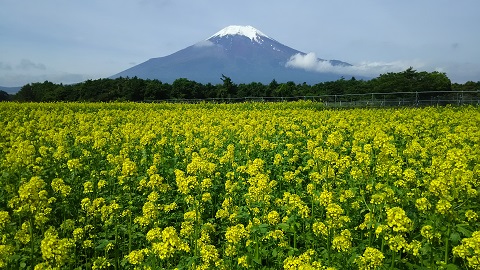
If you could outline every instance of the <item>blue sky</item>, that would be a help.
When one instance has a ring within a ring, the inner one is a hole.
[[[359,72],[375,77],[381,73],[401,71],[411,66],[418,70],[445,72],[453,82],[480,81],[480,38],[478,27],[480,23],[480,0],[424,0],[420,1],[366,0],[347,0],[329,1],[315,0],[277,1],[181,0],[100,0],[67,1],[63,0],[0,0],[0,86],[21,86],[27,83],[47,80],[58,83],[71,83],[110,76],[151,58],[165,56],[205,39],[228,25],[251,25],[285,45],[324,59],[336,59],[348,62],[358,67]]]

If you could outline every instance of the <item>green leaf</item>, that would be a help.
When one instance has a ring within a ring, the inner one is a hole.
[[[272,253],[272,257],[277,257],[278,254],[276,249],[273,249]]]
[[[313,235],[309,233],[309,234],[306,235],[305,238],[306,241],[315,241],[316,239]]]
[[[284,231],[287,231],[289,229],[289,225],[285,223],[281,223],[277,225],[278,227],[279,228]]]
[[[458,244],[460,242],[461,238],[460,234],[458,232],[454,232],[450,234],[450,242],[451,240],[453,244]]]
[[[355,261],[359,256],[358,254],[354,253],[353,252],[347,261],[349,264],[353,264]]]
[[[432,250],[430,244],[427,243],[427,244],[421,247],[420,249],[421,253],[425,255],[425,254],[429,254]]]
[[[457,224],[456,227],[457,231],[461,233],[463,236],[467,237],[471,237],[472,233],[472,231],[466,228],[469,226],[466,224]]]
[[[456,265],[452,264],[447,264],[445,269],[448,270],[457,270],[458,268]]]
[[[260,224],[259,226],[258,224],[259,231],[264,234],[264,233],[268,232],[268,229],[269,225],[267,224]]]
[[[110,241],[106,239],[101,239],[103,240],[100,240],[98,245],[94,248],[97,250],[102,250],[106,247],[109,242],[110,244]]]
[[[252,259],[256,264],[261,265],[262,265],[261,259],[257,258],[254,258]]]

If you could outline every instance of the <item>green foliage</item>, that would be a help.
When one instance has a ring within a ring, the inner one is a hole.
[[[374,92],[384,93],[393,92],[413,92],[436,91],[451,91],[451,82],[448,78],[445,73],[441,73],[436,71],[429,73],[424,71],[420,72],[416,71],[411,67],[404,71],[397,73],[388,73],[380,75],[378,78],[372,80]]]
[[[12,99],[19,101],[40,102],[63,101],[144,101],[178,99],[241,98],[252,97],[282,98],[310,96],[322,96],[327,95],[332,96],[350,94],[408,92],[431,92],[458,90],[479,90],[480,82],[468,82],[464,84],[452,84],[446,73],[418,71],[410,68],[402,72],[382,74],[371,80],[357,80],[354,76],[350,79],[342,78],[336,81],[323,82],[313,85],[309,85],[305,83],[297,84],[291,81],[284,83],[279,83],[274,79],[267,85],[257,82],[237,84],[229,77],[222,74],[222,83],[214,85],[210,83],[203,84],[184,78],[177,79],[172,84],[164,83],[158,80],[146,80],[135,77],[131,78],[125,78],[88,80],[81,83],[70,85],[57,84],[47,81],[40,83],[33,83],[25,85]],[[427,93],[422,93],[420,97],[424,99],[431,96]],[[8,95],[0,95],[0,100],[7,100]],[[350,98],[353,100],[362,98],[360,96]]]
[[[11,99],[9,94],[7,92],[0,90],[0,101],[9,101]]]

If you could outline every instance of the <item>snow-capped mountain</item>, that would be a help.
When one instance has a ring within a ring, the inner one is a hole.
[[[270,38],[264,34],[260,31],[251,26],[245,26],[231,25],[233,26],[228,26],[211,36],[209,39],[216,37],[223,37],[231,35],[233,36],[237,35],[244,36],[250,38],[250,40],[255,41],[259,43],[262,43],[263,41],[261,37]]]
[[[302,69],[289,67],[287,63],[295,54],[306,55],[304,53],[284,45],[251,26],[239,26],[233,25],[223,29],[206,39],[165,57],[154,58],[112,76],[113,78],[122,77],[137,77],[147,79],[157,79],[163,82],[170,83],[179,78],[185,78],[203,83],[220,83],[222,74],[229,77],[236,83],[245,83],[256,82],[269,83],[274,79],[278,82],[293,81],[297,83],[306,82],[310,84],[326,81],[336,80],[343,76],[348,78],[348,74],[310,72]],[[350,66],[350,64],[336,60],[328,60],[318,59],[318,61],[325,61],[334,66]]]

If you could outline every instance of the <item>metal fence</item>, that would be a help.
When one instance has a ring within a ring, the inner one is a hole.
[[[144,102],[194,103],[206,102],[217,103],[261,102],[272,102],[293,101],[304,100],[320,102],[327,107],[413,107],[455,105],[480,105],[480,90],[475,91],[436,91],[414,92],[371,93],[359,94],[329,95],[307,96],[279,97],[254,97],[232,98],[217,98],[195,99],[178,99],[156,100],[148,100]]]

